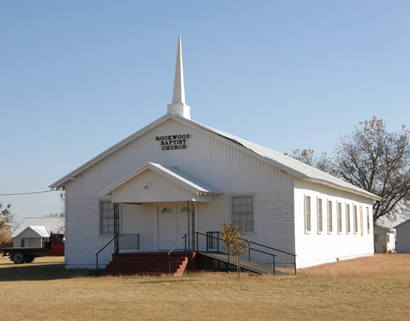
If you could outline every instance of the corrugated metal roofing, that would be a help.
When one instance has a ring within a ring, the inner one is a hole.
[[[12,237],[16,237],[24,231],[27,227],[31,227],[34,231],[43,233],[46,232],[47,236],[50,235],[50,232],[60,232],[64,230],[65,223],[65,219],[63,218],[34,217],[30,217],[24,219],[17,227],[15,231],[12,233]],[[41,227],[37,230],[33,229],[33,227]]]

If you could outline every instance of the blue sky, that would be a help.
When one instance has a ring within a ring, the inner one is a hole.
[[[182,33],[187,103],[191,106],[191,116],[195,120],[283,152],[309,147],[317,151],[332,151],[343,135],[349,134],[356,123],[375,115],[387,121],[389,128],[398,129],[401,124],[410,125],[410,2],[404,1],[69,1],[0,1],[0,105],[1,125],[0,194],[47,189],[48,185],[123,138],[164,114],[171,100],[177,36]],[[62,210],[63,204],[57,192],[42,195],[11,197],[0,197],[0,202],[12,202],[18,221],[27,216],[37,216]]]

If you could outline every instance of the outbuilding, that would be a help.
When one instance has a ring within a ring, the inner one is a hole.
[[[396,248],[398,253],[410,253],[410,219],[409,219],[396,226]]]
[[[376,225],[374,229],[374,230],[375,252],[380,253],[390,253],[395,251],[395,229],[393,228],[383,227],[385,226]]]
[[[18,248],[41,248],[49,238],[51,232],[63,232],[65,227],[65,222],[64,218],[54,217],[28,217],[23,220],[12,234],[13,243],[13,247]]]
[[[181,43],[179,37],[173,97],[167,108],[167,113],[105,151],[52,184],[51,189],[65,189],[66,231],[66,267],[70,269],[85,268],[96,269],[95,258],[98,251],[100,268],[106,266],[114,256],[124,252],[165,253],[173,249],[187,249],[191,252],[206,252],[220,246],[217,238],[224,222],[246,227],[243,237],[255,244],[264,245],[253,252],[251,260],[265,265],[272,258],[263,253],[273,248],[277,264],[288,264],[295,261],[297,267],[301,268],[344,259],[374,255],[372,205],[377,196],[335,177],[278,152],[192,120],[190,116],[190,108],[185,101],[185,95]]]

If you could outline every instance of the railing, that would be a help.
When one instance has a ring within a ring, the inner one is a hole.
[[[296,255],[292,253],[278,249],[256,242],[251,241],[243,238],[239,238],[239,240],[247,243],[248,253],[248,261],[251,261],[251,253],[252,251],[271,256],[272,258],[272,270],[273,274],[276,274],[276,254],[270,252],[274,251],[287,255],[291,256],[293,260],[291,264],[293,265],[294,273],[296,276]],[[213,235],[218,234],[219,236],[219,232],[208,232],[205,234],[200,232],[196,232],[196,251],[200,250],[199,249],[199,236],[203,236],[206,237],[206,252],[213,252],[209,250],[215,250],[219,253],[228,253],[228,261],[229,263],[230,252],[223,252],[220,247],[220,241],[223,241],[223,239]],[[209,247],[210,242],[208,240],[210,239],[216,240],[217,247]],[[264,248],[265,250],[258,249],[252,246]],[[272,251],[267,253],[267,250]]]
[[[184,241],[184,252],[188,251],[187,250],[187,233],[185,233],[176,243],[173,248],[168,251],[168,273],[170,276],[171,272],[171,254],[175,251],[182,241],[183,239]]]
[[[98,255],[110,244],[119,237],[119,235],[115,235],[110,241],[105,244],[102,248],[97,251],[95,255],[96,255],[96,272],[100,271],[99,270],[98,265]]]
[[[122,233],[124,234],[117,235],[115,236],[96,252],[96,272],[98,272],[99,268],[99,254],[109,245],[116,240],[120,241],[119,242],[119,249],[132,249],[139,250],[140,248],[140,237],[139,233],[135,233],[131,234],[127,233]]]

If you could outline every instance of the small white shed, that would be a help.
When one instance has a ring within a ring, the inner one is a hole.
[[[13,243],[13,247],[17,247],[34,248],[42,247],[44,243],[49,237],[51,232],[63,232],[65,224],[64,218],[59,218],[51,217],[53,218],[43,217],[33,217],[29,218],[25,218],[17,227],[13,234],[12,233]]]
[[[399,253],[410,253],[410,219],[396,226],[396,233],[397,241],[396,246],[398,254]]]
[[[379,225],[376,225],[374,229],[375,252],[380,253],[389,253],[395,251],[395,229],[393,228],[384,227]]]

